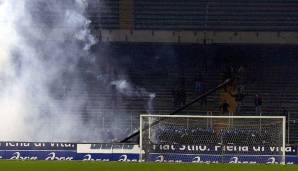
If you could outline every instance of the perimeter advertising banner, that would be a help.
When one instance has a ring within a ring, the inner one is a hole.
[[[70,160],[93,161],[122,161],[124,162],[135,161],[135,162],[139,160],[139,149],[138,145],[124,144],[86,144],[66,143],[44,142],[0,142],[0,159],[7,160]],[[79,149],[82,152],[78,152]]]
[[[183,163],[181,162],[188,163],[203,163],[207,164],[216,163],[225,163],[244,164],[281,164],[281,160],[282,161],[280,156],[262,156],[240,155],[199,155],[189,154],[191,155],[183,154],[150,154],[149,156],[149,160],[155,162],[168,162]],[[286,156],[286,164],[298,164],[298,157],[296,156]]]
[[[173,145],[165,144],[152,144],[147,147],[146,155],[144,155],[148,161],[159,162],[181,162],[204,163],[249,163],[253,164],[258,163],[275,164],[279,164],[284,162],[283,153],[285,150],[286,154],[286,164],[298,164],[297,147],[287,146],[286,148],[271,146],[269,144],[263,145],[259,145],[255,144],[248,146],[242,146],[230,144],[230,145],[211,144],[205,145],[204,144],[198,145],[185,145],[171,144]]]
[[[0,142],[0,149],[1,151],[10,150],[36,150],[34,151],[43,150],[69,150],[76,151],[77,147],[77,144],[73,143],[64,143],[46,142],[48,143],[42,142]]]
[[[126,162],[133,161],[137,162],[139,158],[139,154],[84,154],[80,154],[74,151],[49,151],[45,150],[47,151],[0,151],[0,157],[1,159],[10,160],[71,160],[92,161],[122,161]]]
[[[69,160],[92,161],[111,161],[134,162],[139,161],[139,155],[140,149],[138,145],[128,144],[86,144],[66,143],[44,142],[0,142],[0,159],[7,160]],[[243,154],[248,147],[240,147],[236,148],[228,147],[224,150],[231,150],[242,151],[242,152],[231,154],[227,153],[224,155],[220,155],[213,149],[216,149],[222,153],[221,148],[219,147],[208,147],[184,146],[156,145],[151,146],[156,151],[148,153],[147,159],[154,162],[180,162],[203,163],[258,163],[275,164],[280,163],[281,157],[273,153],[282,149],[277,149],[277,147],[270,147],[266,150],[271,150],[272,154],[266,155],[254,155],[246,151],[247,154]],[[297,147],[290,146],[286,148],[287,157],[286,155],[286,164],[298,164],[298,158]],[[205,150],[206,154],[197,153],[196,150]]]

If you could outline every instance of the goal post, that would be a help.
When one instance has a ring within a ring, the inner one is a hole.
[[[206,163],[264,163],[285,164],[286,117],[282,116],[207,116],[185,115],[140,115],[140,161],[159,162],[183,162]]]

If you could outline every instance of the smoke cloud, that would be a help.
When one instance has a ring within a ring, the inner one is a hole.
[[[96,39],[91,35],[88,29],[90,22],[84,15],[85,9],[87,4],[80,0],[53,0],[49,1],[43,0],[0,0],[0,20],[1,24],[0,31],[0,108],[1,112],[0,117],[0,137],[2,141],[66,141],[79,140],[82,138],[80,133],[86,132],[88,128],[81,122],[80,115],[76,115],[84,103],[85,99],[79,98],[79,93],[85,88],[80,77],[78,65],[81,60],[91,60],[91,56],[88,51],[92,45],[96,44]]]
[[[83,97],[82,93],[87,92],[89,88],[85,81],[85,77],[91,67],[90,73],[97,76],[97,86],[106,91],[111,91],[110,87],[115,85],[117,93],[123,96],[135,96],[149,100],[146,107],[148,114],[153,111],[152,101],[155,97],[155,93],[149,93],[145,89],[134,86],[126,79],[115,78],[111,75],[106,76],[104,71],[91,69],[96,68],[95,61],[105,62],[103,54],[92,55],[90,50],[97,42],[96,38],[91,34],[89,27],[91,22],[85,15],[88,4],[85,0],[0,0],[0,112],[0,141],[40,141],[95,142],[110,141],[106,134],[117,134],[104,129],[103,123],[91,117],[87,120],[82,119],[82,114],[92,113],[88,107],[92,102],[99,106],[111,103],[111,99],[106,98],[99,101],[90,100],[88,95]],[[103,111],[98,107],[94,113],[108,116],[114,111]],[[117,120],[112,122],[117,128],[121,129]],[[86,70],[85,65],[89,65]]]
[[[132,97],[138,97],[145,98],[149,98],[147,103],[147,107],[144,107],[148,110],[146,111],[148,114],[152,114],[153,110],[153,101],[157,94],[148,92],[143,88],[135,87],[130,83],[126,80],[115,80],[117,81],[112,81],[111,84],[116,86],[116,91],[125,96]]]

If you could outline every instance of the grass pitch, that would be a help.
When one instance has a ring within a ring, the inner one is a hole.
[[[130,163],[108,162],[89,162],[67,161],[0,161],[0,171],[298,171],[298,165],[287,166],[279,165],[244,165],[214,164],[210,165],[202,164],[173,164],[141,163]]]

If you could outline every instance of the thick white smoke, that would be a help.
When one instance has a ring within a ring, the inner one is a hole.
[[[146,111],[148,114],[152,114],[153,110],[153,101],[156,96],[156,94],[155,93],[151,93],[145,90],[144,88],[134,87],[131,83],[124,79],[119,79],[121,80],[116,80],[111,82],[112,85],[115,85],[117,92],[118,92],[123,95],[129,97],[135,97],[148,98],[147,106],[144,107],[148,110]]]
[[[85,88],[79,76],[78,63],[83,60],[90,60],[89,49],[96,41],[88,29],[90,22],[84,15],[85,9],[87,4],[82,0],[0,0],[0,112],[0,140],[4,141],[71,141],[80,140],[89,129],[81,122],[80,115],[73,114],[81,110],[83,104],[86,99],[82,99],[78,93]],[[56,97],[63,95],[63,97]]]
[[[144,106],[150,114],[153,110],[152,102],[155,97],[155,93],[149,93],[145,89],[134,86],[124,79],[116,78],[110,75],[106,76],[103,70],[92,69],[97,68],[95,61],[99,62],[101,66],[106,66],[104,54],[97,54],[96,61],[89,49],[96,44],[96,40],[89,30],[90,21],[85,16],[88,5],[85,0],[0,0],[0,119],[0,141],[69,141],[74,142],[81,141],[108,141],[118,135],[119,131],[113,131],[113,127],[122,130],[128,126],[121,126],[114,114],[114,110],[101,110],[100,106],[111,103],[111,99],[94,100],[84,93],[89,92],[90,85],[86,84],[85,79],[87,73],[98,75],[97,86],[105,91],[110,91],[112,85],[116,87],[116,91],[123,96],[135,96],[148,101],[148,105]],[[112,124],[107,129],[97,118],[104,116],[112,120]],[[124,74],[121,70],[114,64],[113,68],[117,68],[119,73]],[[87,115],[89,119],[82,119],[83,114]],[[89,116],[89,112],[95,114],[95,116]],[[95,110],[91,106],[99,106]],[[112,131],[106,130],[112,127]],[[125,112],[120,115],[126,116]]]

